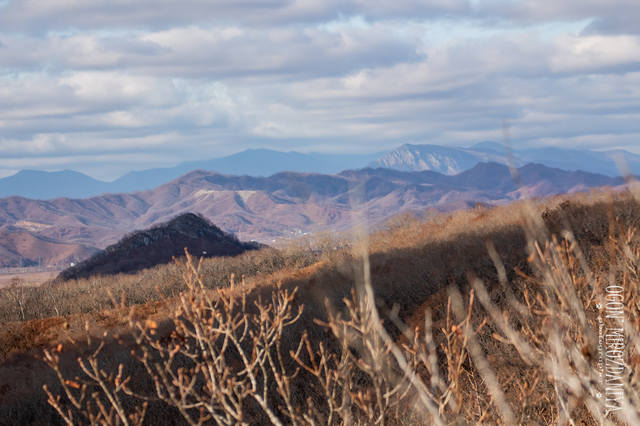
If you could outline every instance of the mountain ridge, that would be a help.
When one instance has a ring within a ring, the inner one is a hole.
[[[632,173],[640,175],[640,156],[623,150],[611,150],[602,152],[552,147],[525,149],[510,149],[496,142],[485,141],[466,147],[451,147],[429,144],[406,144],[385,153],[363,154],[335,154],[286,152],[264,149],[250,149],[225,157],[181,163],[174,167],[150,169],[130,172],[111,182],[100,181],[78,172],[68,171],[57,172],[25,171],[0,179],[0,199],[14,195],[32,199],[85,198],[105,194],[129,193],[150,190],[195,170],[215,171],[227,175],[245,175],[255,177],[267,177],[287,171],[327,174],[339,174],[343,171],[371,167],[380,167],[408,171],[423,171],[428,170],[453,175],[470,169],[478,163],[491,161],[520,167],[532,162],[570,171],[582,170],[614,177],[619,175],[617,158],[623,158]]]
[[[415,145],[405,144],[387,153],[379,159],[373,162],[374,165],[408,171],[430,170],[452,175],[469,169],[479,163],[490,161],[520,167],[530,163],[538,163],[550,167],[571,171],[582,171],[616,177],[622,174],[620,170],[621,165],[627,167],[632,174],[640,174],[640,156],[623,150],[594,151],[583,149],[568,149],[556,147],[546,147],[519,149],[509,147],[490,141],[485,141],[466,147],[444,147],[437,145]]]
[[[13,226],[56,241],[101,248],[111,245],[124,235],[138,229],[144,229],[188,211],[201,214],[224,230],[246,240],[256,240],[269,244],[276,240],[290,238],[307,233],[345,230],[353,226],[354,214],[365,217],[372,226],[400,212],[409,210],[423,212],[427,209],[446,211],[474,206],[477,202],[489,204],[502,204],[528,196],[545,196],[603,186],[617,187],[624,184],[624,179],[579,172],[569,172],[540,165],[524,166],[517,170],[522,187],[513,179],[509,167],[496,163],[481,163],[466,171],[452,176],[429,171],[412,172],[381,168],[368,168],[346,171],[333,175],[285,172],[268,177],[235,176],[199,170],[191,172],[154,189],[130,194],[109,194],[83,199],[32,200],[16,197],[0,199],[0,226]]]
[[[358,154],[337,154],[288,152],[265,149],[249,149],[227,156],[204,160],[183,162],[173,167],[155,168],[129,172],[112,181],[102,181],[79,172],[67,170],[50,172],[31,170],[22,170],[12,175],[0,179],[0,198],[15,196],[35,199],[82,198],[111,193],[128,193],[149,190],[166,183],[185,174],[199,169],[218,172],[222,174],[247,175],[265,177],[286,171],[334,174],[346,169],[364,167],[381,153]]]

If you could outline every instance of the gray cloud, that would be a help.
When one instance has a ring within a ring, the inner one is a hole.
[[[395,63],[419,60],[420,56],[416,51],[415,41],[391,33],[389,27],[381,26],[365,29],[352,28],[345,26],[331,30],[312,28],[276,28],[268,30],[230,26],[204,28],[188,26],[141,34],[103,37],[91,34],[81,34],[63,37],[52,35],[44,39],[38,37],[18,36],[8,39],[10,44],[0,50],[0,64],[8,69],[47,69],[51,72],[70,70],[125,70],[142,74],[188,77],[201,77],[218,78],[269,75],[279,75],[291,78],[299,75],[307,77],[343,74],[360,68],[384,66]]]
[[[612,16],[600,17],[595,18],[584,30],[584,34],[640,34],[640,25],[637,23],[640,22],[640,7],[637,7],[636,9],[627,14],[620,14]]]
[[[279,25],[295,23],[314,23],[331,21],[346,16],[360,15],[370,19],[413,18],[420,16],[436,17],[471,13],[471,2],[467,0],[438,0],[426,2],[417,0],[402,0],[391,2],[380,0],[241,0],[183,0],[179,2],[168,0],[140,0],[133,2],[115,2],[107,0],[81,1],[49,0],[45,3],[35,0],[9,1],[3,9],[0,5],[0,27],[12,30],[26,30],[36,32],[74,28],[78,29],[115,28],[119,29],[138,28],[155,29],[194,24],[231,22],[261,26]]]
[[[185,0],[178,2],[167,0],[138,0],[134,2],[115,2],[107,0],[96,0],[89,2],[78,0],[49,0],[45,2],[34,0],[13,0],[0,7],[0,28],[10,31],[25,31],[37,33],[74,29],[84,30],[107,29],[164,29],[187,25],[233,24],[267,27],[278,25],[305,24],[311,25],[359,15],[370,21],[387,20],[413,20],[442,18],[461,19],[473,19],[493,26],[497,23],[533,24],[543,22],[593,20],[592,31],[638,33],[638,27],[634,23],[640,15],[640,4],[634,0],[530,0],[526,1],[498,0],[473,1],[469,0],[396,0],[391,2],[384,0],[215,0]]]
[[[640,37],[632,19],[640,13],[635,0],[564,2],[541,0],[533,2],[444,0],[425,2],[415,0],[381,1],[184,1],[91,2],[53,0],[9,2],[0,12],[0,174],[20,168],[73,168],[112,177],[125,171],[180,161],[228,154],[249,147],[267,146],[275,149],[370,151],[392,148],[404,142],[464,145],[487,139],[501,140],[503,119],[509,120],[515,145],[545,144],[602,148],[619,147],[638,150],[640,134]]]

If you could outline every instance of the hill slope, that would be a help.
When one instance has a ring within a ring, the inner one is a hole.
[[[70,243],[58,241],[36,235],[28,230],[11,226],[0,226],[0,267],[25,267],[43,265],[62,265],[77,261],[85,258],[96,252],[96,248],[79,244]]]
[[[141,332],[148,333],[150,343],[162,345],[164,353],[150,352],[160,367],[178,368],[172,355],[187,346],[195,364],[216,349],[216,345],[193,345],[183,336],[192,330],[193,342],[222,342],[220,330],[238,330],[239,335],[254,337],[259,330],[273,330],[285,366],[296,373],[292,398],[304,413],[324,413],[318,401],[335,394],[336,387],[323,387],[325,376],[305,373],[291,356],[306,343],[310,357],[318,354],[320,368],[327,368],[338,389],[369,389],[376,377],[389,388],[399,384],[393,349],[404,356],[420,383],[441,401],[442,411],[416,408],[415,390],[390,394],[403,409],[387,411],[398,424],[434,424],[432,416],[442,416],[441,423],[554,424],[566,420],[560,401],[570,382],[581,384],[584,377],[595,377],[578,387],[569,412],[576,424],[597,425],[607,400],[593,396],[606,385],[596,380],[603,367],[614,375],[615,362],[599,368],[599,329],[618,325],[597,305],[599,289],[610,284],[622,289],[627,306],[638,306],[640,243],[637,234],[640,205],[632,193],[614,195],[594,193],[588,196],[565,196],[533,203],[516,203],[491,209],[481,208],[440,216],[426,222],[411,221],[370,236],[368,255],[370,281],[364,273],[359,252],[335,250],[305,268],[292,265],[254,276],[241,287],[226,288],[224,279],[212,279],[225,261],[204,260],[201,277],[209,285],[182,287],[179,300],[172,291],[161,295],[156,282],[170,287],[171,276],[181,272],[170,266],[126,277],[94,278],[58,286],[28,289],[28,309],[43,300],[63,300],[63,317],[56,311],[36,320],[5,323],[0,332],[0,418],[11,418],[16,424],[53,424],[57,418],[41,388],[44,382],[54,395],[63,394],[59,380],[74,388],[81,374],[76,360],[93,356],[104,371],[116,377],[119,363],[124,363],[125,379],[148,394],[158,391],[139,361],[127,358],[155,345],[138,346]],[[138,289],[143,285],[152,296],[112,310],[108,297],[96,304],[96,298],[107,290]],[[225,362],[231,379],[195,389],[225,389],[246,377],[247,368],[232,350]],[[154,425],[179,416],[162,402],[149,406],[147,421]],[[633,309],[625,310],[625,341],[636,341],[640,332],[640,321]],[[255,360],[268,339],[257,338],[238,347],[246,360]],[[325,348],[339,360],[339,349],[347,348],[353,355],[339,365],[324,361]],[[240,260],[255,266],[254,252],[227,261],[234,264],[228,271],[241,272]],[[49,347],[49,365],[64,366],[62,379],[42,362],[41,347]],[[362,303],[364,294],[351,290],[366,279],[374,296]],[[639,358],[625,353],[623,359],[630,372],[640,368]],[[341,419],[363,414],[360,405],[350,402]],[[21,312],[3,298],[6,317],[19,318]],[[636,416],[639,398],[636,387],[628,388]],[[557,360],[576,360],[575,368],[557,369]],[[560,234],[572,230],[571,241],[550,238],[550,233]],[[283,326],[272,315],[289,320],[303,306],[300,317]],[[443,388],[432,382],[434,368],[440,368]],[[493,400],[497,389],[504,393],[502,409]],[[370,360],[379,360],[385,368],[368,368]],[[493,389],[486,386],[487,373],[496,380]],[[261,301],[274,304],[263,310],[254,308]],[[251,424],[267,424],[268,420],[249,418]],[[182,368],[180,375],[202,370]],[[213,299],[209,289],[222,287]],[[471,340],[482,356],[474,356]],[[211,401],[211,393],[201,393],[205,401]],[[94,351],[104,334],[104,346]],[[137,399],[131,399],[127,407],[136,407]],[[609,225],[614,216],[621,227]],[[353,302],[345,306],[343,301],[351,295]],[[83,345],[87,335],[95,344]],[[292,310],[279,308],[290,301]],[[431,357],[443,363],[423,362]],[[394,328],[401,320],[408,327]],[[361,400],[372,405],[375,397]],[[589,397],[597,407],[586,406]],[[127,330],[129,319],[136,328]],[[163,381],[161,390],[172,382]],[[372,423],[363,417],[361,424]]]
[[[185,213],[164,224],[158,225],[146,230],[134,232],[118,242],[77,265],[64,270],[58,277],[62,279],[84,278],[94,275],[106,275],[124,272],[129,273],[134,272],[160,264],[168,263],[175,257],[183,256],[186,247],[191,253],[206,257],[221,256],[231,256],[262,247],[256,243],[245,243],[238,241],[234,236],[224,232],[201,217],[191,213]]]

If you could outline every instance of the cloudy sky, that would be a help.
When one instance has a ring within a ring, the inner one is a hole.
[[[24,168],[53,170],[70,168],[109,180],[129,170],[171,165],[180,161],[216,157],[251,148],[264,147],[282,150],[337,152],[370,152],[393,148],[403,143],[430,143],[464,147],[483,140],[502,140],[503,121],[508,123],[514,146],[552,145],[598,149],[617,147],[640,153],[640,1],[636,0],[392,0],[0,0],[0,177]]]

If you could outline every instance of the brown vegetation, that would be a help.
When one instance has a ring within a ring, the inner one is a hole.
[[[122,274],[107,276],[100,276],[62,281],[49,281],[38,287],[29,287],[21,289],[26,320],[104,311],[113,307],[111,295],[119,295],[124,294],[127,305],[139,305],[163,300],[178,295],[184,288],[179,269],[171,263],[147,269],[136,274]],[[247,252],[235,257],[204,258],[202,266],[203,279],[207,287],[212,288],[228,285],[231,274],[239,278],[244,277],[248,283],[262,282],[266,280],[272,282],[270,275],[278,271],[296,271],[326,258],[326,254],[299,244],[293,244],[280,250],[269,248]],[[19,321],[21,317],[18,306],[13,302],[8,289],[0,289],[0,321],[5,322]]]
[[[596,424],[613,421],[635,425],[640,405],[637,378],[639,334],[640,239],[638,235],[640,204],[630,193],[613,196],[602,193],[492,208],[482,207],[422,221],[406,217],[388,224],[388,229],[355,241],[351,250],[256,252],[216,263],[212,260],[158,268],[131,277],[132,283],[119,276],[107,284],[113,294],[158,285],[166,290],[141,301],[128,294],[112,310],[104,310],[108,295],[93,309],[90,304],[61,320],[56,318],[14,322],[21,314],[6,302],[13,322],[3,327],[3,342],[13,339],[13,354],[5,353],[0,378],[12,368],[28,365],[41,373],[40,382],[46,383],[50,409],[43,399],[19,400],[4,380],[0,384],[1,415],[25,423],[62,422],[63,417],[77,423],[134,424],[183,423],[366,424]],[[626,324],[622,383],[626,403],[607,416],[599,375],[598,320],[606,286],[622,286]],[[48,344],[42,363],[20,354]],[[250,262],[263,260],[259,273]],[[91,281],[82,281],[76,287],[88,289]],[[81,324],[90,321],[86,334]]]

